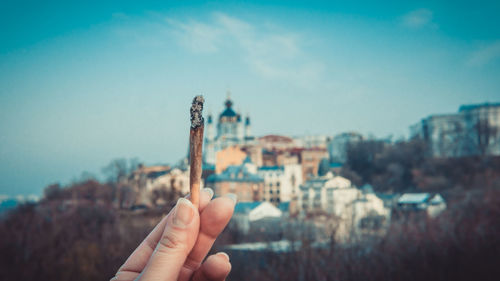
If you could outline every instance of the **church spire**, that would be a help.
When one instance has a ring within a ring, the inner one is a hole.
[[[228,108],[228,109],[232,107],[233,103],[231,100],[230,96],[231,94],[231,93],[228,89],[227,93],[227,97],[225,103],[226,108]]]

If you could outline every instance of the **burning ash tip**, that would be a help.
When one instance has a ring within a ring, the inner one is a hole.
[[[204,119],[202,115],[203,106],[204,100],[203,96],[199,95],[195,97],[194,97],[190,111],[191,115],[191,129],[195,129],[203,125],[204,123]]]
[[[198,103],[202,105],[203,107],[204,99],[202,95],[197,95],[199,96],[195,96],[192,103],[194,105]]]

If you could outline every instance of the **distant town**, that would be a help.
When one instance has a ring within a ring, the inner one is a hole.
[[[410,187],[402,188],[403,192],[376,184],[375,189],[371,180],[353,182],[359,175],[344,167],[348,159],[349,151],[358,144],[371,142],[378,147],[389,147],[391,140],[367,139],[357,132],[347,132],[332,136],[324,135],[293,137],[278,135],[253,136],[251,118],[234,111],[233,101],[228,94],[219,116],[206,116],[203,163],[202,186],[212,188],[216,196],[224,196],[229,193],[236,194],[238,201],[231,224],[232,228],[247,238],[258,229],[260,234],[275,240],[282,240],[291,219],[296,221],[295,229],[312,226],[315,230],[312,239],[320,241],[333,235],[338,241],[369,236],[383,236],[393,219],[407,216],[436,217],[447,208],[447,203],[439,188],[425,192],[415,188],[415,192],[406,192]],[[500,103],[485,103],[474,105],[462,105],[457,113],[432,115],[424,118],[410,127],[410,142],[417,142],[425,146],[425,158],[444,159],[477,156],[500,156]],[[118,190],[114,204],[120,209],[137,211],[152,209],[168,205],[177,197],[186,195],[189,191],[189,158],[188,154],[176,166],[162,165],[146,166],[138,163],[127,169],[126,163],[114,162],[107,167]],[[18,203],[38,201],[34,196],[11,198],[0,197],[0,211],[14,208]],[[382,150],[378,149],[362,157],[376,157]],[[52,190],[48,186],[45,196]],[[418,154],[412,151],[410,158]]]
[[[323,237],[330,237],[333,233],[339,241],[367,235],[383,235],[393,217],[413,215],[435,217],[448,207],[444,197],[437,192],[377,192],[369,182],[357,187],[343,172],[343,167],[347,160],[349,148],[358,143],[366,141],[365,137],[355,132],[347,132],[332,136],[327,135],[295,137],[277,135],[253,136],[251,118],[234,111],[233,101],[229,95],[219,116],[207,115],[205,127],[203,186],[213,188],[216,197],[232,193],[237,194],[238,202],[232,222],[233,227],[245,234],[252,233],[270,223],[276,225],[286,217],[312,221]],[[461,106],[457,113],[433,115],[424,118],[410,128],[411,140],[423,143],[427,146],[425,154],[432,158],[483,155],[500,155],[500,103]],[[162,165],[154,166],[140,165],[128,175],[119,179],[131,189],[122,195],[120,203],[121,208],[146,209],[167,203],[161,195],[173,192],[183,196],[189,192],[189,160],[186,156],[177,166]],[[383,145],[389,140],[376,140]],[[263,228],[273,232],[271,228]]]

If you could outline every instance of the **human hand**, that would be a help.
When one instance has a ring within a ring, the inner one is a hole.
[[[206,187],[201,193],[199,211],[192,205],[190,201],[184,198],[179,199],[176,205],[167,216],[163,218],[153,230],[137,248],[119,269],[112,281],[136,280],[201,281],[221,281],[225,279],[231,270],[231,266],[228,255],[224,253],[218,253],[210,256],[203,262],[218,235],[220,234],[231,218],[236,201],[236,196],[232,195],[211,200],[214,192]]]

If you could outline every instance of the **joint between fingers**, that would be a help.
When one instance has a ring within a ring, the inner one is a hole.
[[[186,269],[192,272],[196,271],[197,270],[201,267],[201,261],[198,261],[188,256],[183,266]]]

